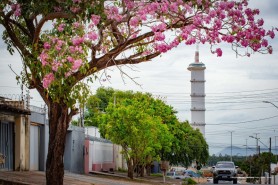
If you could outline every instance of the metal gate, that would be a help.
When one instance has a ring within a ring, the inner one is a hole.
[[[8,170],[12,171],[14,168],[14,123],[4,122],[6,121],[0,121],[0,153],[4,156],[4,160],[2,165],[0,165],[0,169],[3,170]]]
[[[30,170],[39,170],[39,147],[40,149],[39,142],[40,144],[39,137],[40,139],[39,134],[40,129],[39,126],[33,125],[31,125],[30,128]]]

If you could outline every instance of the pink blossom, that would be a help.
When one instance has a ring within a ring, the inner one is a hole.
[[[51,45],[47,42],[45,42],[44,45],[44,49],[46,50],[50,49]]]
[[[48,73],[50,74],[45,75],[43,79],[43,86],[46,90],[48,88],[50,84],[54,81],[55,78],[53,73]]]
[[[187,45],[191,45],[196,43],[196,39],[194,38],[190,38],[184,43]]]
[[[69,72],[65,73],[65,77],[69,77],[72,73],[72,71],[67,71]]]
[[[153,32],[160,32],[158,31],[162,32],[166,30],[167,26],[165,23],[162,23],[158,25],[155,25],[151,27]]]
[[[197,4],[200,5],[202,5],[202,0],[197,0]]]
[[[131,10],[134,6],[136,4],[132,1],[128,0],[124,0],[125,6],[126,4],[127,9]]]
[[[221,57],[222,55],[222,50],[219,48],[217,48],[215,52],[217,53],[217,57]]]
[[[44,66],[48,64],[47,58],[48,60],[48,54],[44,52],[43,51],[40,55],[40,59],[43,67]]]
[[[14,12],[14,15],[18,17],[21,15],[21,9],[20,4],[12,4],[11,7]]]
[[[268,41],[265,39],[263,39],[261,44],[263,47],[267,47],[268,45]]]
[[[130,25],[135,27],[138,26],[139,22],[139,21],[138,17],[132,17],[130,20]]]
[[[214,10],[212,10],[209,12],[209,16],[213,18],[216,16],[216,11]]]
[[[74,61],[74,59],[72,57],[68,56],[67,59],[69,62],[73,63]]]
[[[163,53],[167,52],[170,48],[167,44],[163,43],[161,44],[157,44],[155,47],[156,50],[162,53]]]
[[[269,46],[267,47],[269,54],[272,54],[273,50],[272,46]]]
[[[247,40],[245,39],[241,41],[241,45],[245,47],[247,47],[249,44]]]
[[[258,22],[258,26],[263,26],[264,22],[264,20],[263,19],[259,19]]]
[[[62,32],[64,30],[65,24],[63,23],[59,25],[57,29],[58,29],[59,32]]]
[[[82,53],[83,53],[83,48],[80,46],[75,46],[75,52]]]
[[[88,38],[91,40],[97,40],[98,39],[98,35],[94,32],[89,32],[88,34]]]
[[[79,69],[79,68],[82,64],[82,60],[81,59],[77,59],[76,61],[75,59],[71,68],[74,72],[75,71]]]
[[[269,30],[267,33],[267,35],[268,35],[273,39],[275,36],[275,34],[273,30]]]
[[[178,38],[176,38],[171,42],[170,46],[171,48],[176,47],[180,44],[178,43],[180,43]]]
[[[112,20],[117,20],[115,21],[120,22],[122,19],[123,18],[122,15],[119,14],[119,10],[118,7],[114,6],[110,6],[112,7],[109,7],[109,10],[105,13],[107,13],[107,17]]]
[[[58,71],[58,69],[61,65],[62,64],[56,61],[52,64],[52,70],[56,72]]]
[[[69,49],[71,53],[74,53],[75,51],[75,47],[74,46],[70,46]]]
[[[74,13],[76,13],[80,11],[80,7],[71,7],[70,10]]]
[[[93,15],[95,14],[91,15],[91,19],[95,26],[96,25],[98,24],[100,20],[100,16],[98,15]]]
[[[159,32],[155,32],[154,39],[157,41],[163,41],[165,39],[165,35],[163,33]]]
[[[76,37],[72,39],[72,44],[75,45],[79,45],[84,42],[84,38],[80,37]]]
[[[171,3],[170,8],[171,11],[174,12],[178,12],[178,7],[177,3]]]
[[[74,22],[73,25],[74,28],[78,28],[80,25],[80,23],[78,22]]]

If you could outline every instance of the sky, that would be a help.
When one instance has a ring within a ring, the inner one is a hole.
[[[210,154],[217,153],[226,147],[230,147],[232,138],[232,145],[235,146],[245,148],[247,143],[249,149],[253,151],[256,144],[256,140],[248,136],[258,136],[261,147],[265,147],[269,145],[269,137],[272,137],[272,150],[278,149],[278,147],[275,148],[278,135],[278,109],[271,104],[263,103],[263,101],[270,101],[278,106],[278,36],[274,40],[269,40],[274,50],[272,55],[265,55],[256,53],[248,57],[237,57],[235,53],[229,45],[222,44],[223,56],[217,57],[211,53],[208,45],[199,45],[200,61],[206,65],[205,76],[206,81],[205,85],[206,101],[206,133],[205,138],[209,145]],[[116,68],[107,69],[106,73],[111,76],[110,81],[96,81],[91,87],[93,94],[99,86],[110,87],[121,90],[132,90],[136,91],[149,92],[164,99],[167,104],[171,105],[174,109],[178,111],[177,115],[180,121],[191,120],[190,107],[191,106],[190,97],[191,86],[190,81],[190,71],[187,70],[188,65],[194,61],[194,54],[196,46],[186,46],[182,43],[179,47],[149,62],[121,68],[128,76],[122,76],[120,71]],[[15,97],[21,93],[20,87],[15,80],[15,75],[9,67],[11,64],[13,71],[19,74],[21,69],[21,60],[18,54],[11,55],[6,51],[6,47],[0,38],[0,73],[1,77],[0,84],[0,95],[6,95]],[[251,0],[249,5],[253,8],[259,8],[261,12],[260,17],[264,18],[266,28],[278,27],[278,0]],[[42,106],[45,105],[36,91],[31,90],[31,105]],[[26,88],[24,92],[26,95]]]

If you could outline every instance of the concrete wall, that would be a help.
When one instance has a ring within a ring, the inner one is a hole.
[[[113,145],[114,144],[106,142],[98,141],[92,141],[91,139],[90,144],[89,163],[89,167],[92,166],[91,170],[94,171],[109,171],[111,167],[114,171],[115,169],[114,156]]]

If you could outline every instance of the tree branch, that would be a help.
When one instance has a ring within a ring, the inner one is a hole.
[[[44,24],[46,22],[50,20],[52,20],[62,18],[70,19],[76,17],[72,14],[61,12],[53,12],[48,14],[39,21],[38,25],[35,30],[33,42],[33,45],[37,43],[39,39],[39,35]]]

